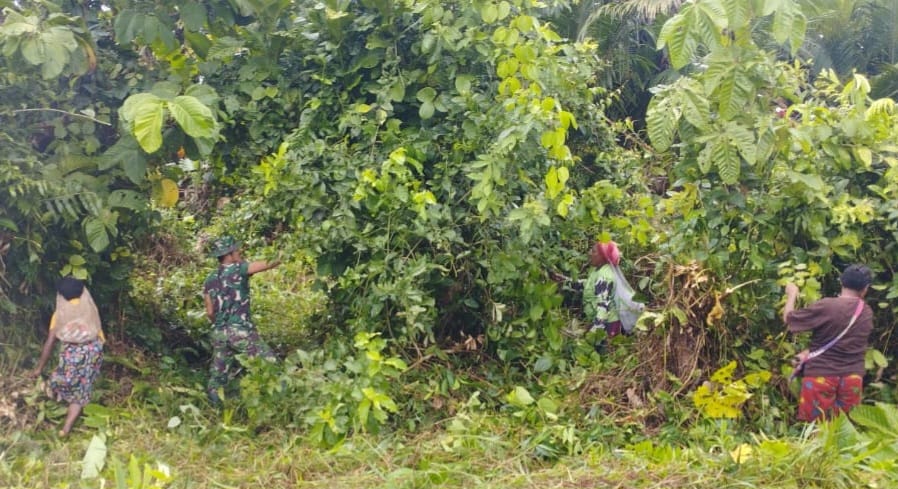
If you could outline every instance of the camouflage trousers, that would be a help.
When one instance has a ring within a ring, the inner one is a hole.
[[[221,402],[219,391],[225,387],[229,380],[230,376],[235,374],[235,366],[236,360],[235,355],[244,354],[248,357],[255,357],[259,356],[272,361],[276,360],[272,350],[259,336],[255,328],[238,325],[228,325],[214,328],[211,335],[213,354],[207,391],[208,396],[213,403]]]

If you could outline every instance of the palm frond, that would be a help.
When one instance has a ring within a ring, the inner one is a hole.
[[[898,64],[884,65],[879,67],[879,74],[871,79],[871,97],[876,98],[887,98],[898,99]]]

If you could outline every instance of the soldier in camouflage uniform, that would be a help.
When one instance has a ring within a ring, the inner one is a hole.
[[[250,357],[260,356],[274,361],[274,354],[268,345],[260,338],[250,317],[250,300],[249,277],[255,274],[278,266],[280,261],[258,261],[248,262],[242,259],[238,244],[230,235],[214,240],[211,253],[219,259],[219,267],[206,278],[204,285],[204,299],[207,316],[214,325],[211,335],[213,354],[207,393],[211,402],[218,405],[221,401],[220,391],[229,380],[229,371],[233,366],[236,354],[243,353]]]

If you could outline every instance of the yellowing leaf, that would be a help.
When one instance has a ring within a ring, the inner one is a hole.
[[[516,386],[515,389],[506,396],[506,400],[511,404],[516,406],[521,407],[527,406],[534,403],[535,401],[531,395],[528,390],[520,386]]]
[[[745,462],[751,459],[753,455],[753,449],[751,445],[743,443],[730,452],[731,457],[735,463],[740,464]]]
[[[868,148],[864,147],[860,147],[855,149],[855,153],[858,160],[859,160],[863,163],[864,167],[869,169],[872,165],[872,151]]]
[[[159,180],[155,186],[153,198],[160,207],[172,207],[179,201],[179,189],[176,183],[169,179],[164,178]]]
[[[574,201],[573,194],[567,193],[561,200],[557,205],[556,211],[561,217],[565,217],[568,215],[570,208]]]
[[[733,374],[737,365],[735,360],[731,362],[717,370],[711,377],[711,381],[720,384],[729,384],[732,380]]]
[[[723,318],[725,311],[721,304],[720,299],[720,293],[715,293],[715,303],[711,310],[708,314],[706,318],[706,325],[710,327],[719,322]]]
[[[123,118],[128,122],[134,136],[143,150],[148,153],[152,153],[158,150],[163,142],[161,133],[164,116],[165,101],[152,94],[142,93],[129,97],[122,106],[121,113]]]

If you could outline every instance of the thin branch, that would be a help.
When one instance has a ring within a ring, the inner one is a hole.
[[[58,109],[48,108],[37,108],[35,109],[23,109],[13,110],[12,113],[14,114],[26,112],[35,112],[44,111],[55,112],[64,114],[75,117],[78,117],[90,120],[96,123],[101,124],[112,127],[112,124],[86,115],[66,111]]]

